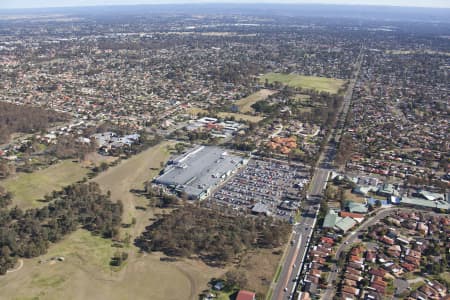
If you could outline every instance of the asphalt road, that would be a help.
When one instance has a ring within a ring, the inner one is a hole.
[[[310,185],[310,189],[308,194],[312,196],[321,196],[325,188],[326,182],[327,181],[330,170],[320,168],[315,170],[315,172],[312,180]]]
[[[333,163],[337,153],[339,142],[344,130],[347,117],[350,107],[353,95],[353,91],[358,77],[360,72],[361,67],[363,58],[364,48],[362,48],[355,64],[355,70],[353,76],[348,85],[347,90],[343,98],[343,101],[337,113],[337,117],[332,125],[332,132],[327,136],[327,140],[325,142],[325,146],[321,154],[317,163],[317,166],[322,168],[329,169],[333,167]]]
[[[290,299],[296,286],[298,278],[297,276],[301,268],[307,249],[307,244],[312,233],[316,215],[315,212],[317,210],[311,207],[303,213],[299,223],[298,223],[293,226],[294,230],[292,236],[290,245],[285,255],[285,258],[279,278],[274,288],[272,295],[272,300]]]
[[[310,190],[307,196],[306,207],[303,211],[299,222],[293,226],[293,234],[291,240],[291,245],[285,254],[285,258],[279,278],[273,290],[272,296],[272,300],[291,299],[297,285],[300,273],[303,267],[303,263],[307,253],[309,241],[315,226],[319,205],[312,200],[318,195],[320,196],[323,192],[329,172],[329,170],[321,169],[317,169],[310,184]]]
[[[323,194],[331,167],[334,160],[337,149],[337,144],[332,137],[336,135],[337,131],[342,131],[350,106],[354,88],[361,66],[363,54],[363,49],[362,49],[355,65],[355,70],[353,78],[348,86],[342,105],[339,107],[338,116],[334,122],[332,132],[327,136],[326,145],[320,155],[315,167],[315,172],[310,184],[307,199],[304,204],[305,208],[300,222],[294,225],[294,232],[292,236],[293,245],[287,251],[280,276],[273,290],[272,296],[272,300],[291,299],[297,286],[299,280],[298,276],[302,270],[304,259],[308,250],[308,246],[310,238],[314,229],[318,211],[320,207],[318,203],[323,195]]]

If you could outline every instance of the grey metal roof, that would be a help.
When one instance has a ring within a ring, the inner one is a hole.
[[[203,192],[208,192],[210,188],[214,187],[238,168],[244,159],[240,156],[228,154],[224,149],[217,147],[199,146],[173,160],[173,164],[168,166],[164,171],[165,172],[154,181],[169,186],[179,187],[177,188],[184,191],[190,196],[197,197]]]
[[[336,223],[336,227],[340,229],[344,232],[346,232],[354,226],[355,226],[357,222],[351,218],[349,217],[344,217],[346,218],[342,219]]]
[[[420,206],[432,208],[444,209],[445,210],[450,210],[450,203],[443,201],[444,200],[432,201],[418,198],[410,197],[402,197],[400,203],[402,204],[406,204]]]
[[[355,202],[350,201],[348,202],[347,203],[347,208],[348,206],[350,212],[355,213],[366,213],[368,212],[368,208],[363,204]]]
[[[342,219],[342,218],[338,216],[338,213],[331,209],[330,209],[324,219],[323,226],[325,228],[333,228],[336,224],[336,223]]]

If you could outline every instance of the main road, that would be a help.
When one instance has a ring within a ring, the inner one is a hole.
[[[309,209],[303,212],[300,222],[295,224],[291,239],[289,247],[285,253],[284,259],[278,279],[273,289],[272,298],[274,300],[288,299],[293,295],[299,275],[301,266],[306,255],[307,248],[316,220],[316,211],[318,210],[311,206]]]
[[[272,300],[291,299],[295,291],[300,275],[306,255],[308,250],[309,242],[313,232],[317,218],[318,211],[320,206],[317,201],[324,190],[329,173],[329,170],[323,169],[317,169],[310,184],[307,196],[306,206],[301,215],[300,222],[294,224],[289,248],[285,253],[284,260],[280,274],[273,290]]]
[[[304,260],[307,253],[310,239],[314,229],[320,207],[319,201],[323,195],[326,184],[337,149],[337,142],[333,137],[337,134],[341,135],[343,133],[338,131],[343,129],[351,103],[354,87],[360,71],[363,55],[363,48],[362,48],[355,64],[355,70],[353,77],[350,81],[342,103],[337,112],[337,117],[332,125],[332,129],[330,133],[326,138],[324,147],[315,166],[314,174],[310,184],[305,203],[305,208],[302,214],[301,221],[294,225],[290,249],[285,252],[284,260],[278,280],[273,288],[272,300],[291,299],[295,292],[303,266]]]

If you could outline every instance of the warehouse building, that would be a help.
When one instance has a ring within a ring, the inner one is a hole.
[[[247,163],[246,159],[239,156],[230,154],[225,150],[219,147],[201,146],[197,146],[188,152],[168,162],[168,164],[162,175],[155,179],[156,183],[164,185],[175,192],[182,193],[186,193],[189,199],[203,199],[209,195],[211,191],[232,174],[236,172],[239,167]]]

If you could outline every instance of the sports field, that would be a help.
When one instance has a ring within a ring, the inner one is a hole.
[[[84,168],[79,164],[68,160],[66,160],[41,170],[31,173],[19,173],[12,177],[0,182],[7,190],[13,193],[13,204],[23,209],[37,207],[45,205],[47,204],[38,200],[55,190],[59,190],[63,187],[71,184],[82,179],[88,173],[88,169]]]
[[[345,80],[331,78],[311,76],[306,76],[294,74],[269,73],[260,77],[260,81],[264,83],[267,78],[269,83],[279,82],[282,84],[296,88],[311,89],[316,90],[320,92],[327,92],[335,95],[345,82]]]

